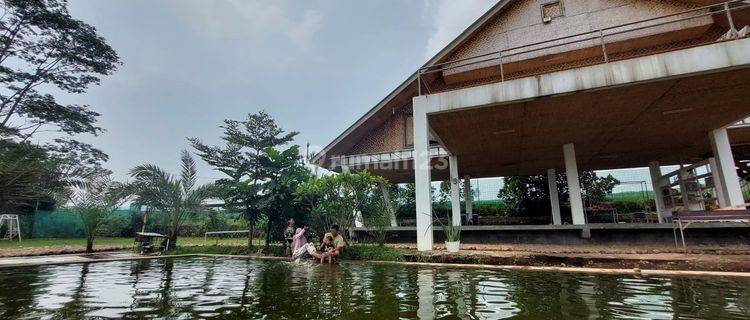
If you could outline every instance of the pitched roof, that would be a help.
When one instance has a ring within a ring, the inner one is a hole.
[[[408,89],[412,89],[416,92],[417,73],[416,71],[384,98],[337,137],[322,150],[313,157],[312,162],[324,166],[327,159],[326,154],[330,153],[338,155],[352,147],[355,144],[370,130],[363,125],[368,124],[372,127],[381,125],[385,119],[373,122],[377,117],[374,117],[385,107],[395,99],[401,95],[406,94]],[[425,63],[422,67],[426,67],[441,62],[448,58],[478,31],[499,14],[510,4],[519,0],[499,0],[496,4],[468,27],[445,47]],[[682,0],[696,5],[708,5],[722,2],[725,0]]]
[[[359,128],[396,97],[410,87],[416,85],[417,75],[416,70],[415,72],[360,118],[329,144],[313,158],[312,162],[319,163],[326,160],[320,158],[333,150],[343,141],[350,136]],[[501,0],[468,27],[457,37],[422,66],[428,66],[438,62],[447,57],[478,30],[499,13],[509,4],[518,0]]]

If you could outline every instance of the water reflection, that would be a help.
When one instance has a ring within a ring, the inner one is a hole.
[[[0,318],[17,319],[55,318],[60,319],[103,318],[207,318],[230,319],[261,318],[432,319],[487,319],[510,318],[537,319],[611,319],[638,318],[661,319],[750,319],[750,281],[742,279],[706,278],[638,278],[601,275],[586,275],[509,271],[453,269],[357,264],[327,265],[218,258],[178,258],[9,269],[0,270]]]

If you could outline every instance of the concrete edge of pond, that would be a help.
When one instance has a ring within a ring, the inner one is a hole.
[[[629,275],[638,276],[710,276],[750,278],[750,272],[701,271],[687,270],[628,269],[589,268],[583,267],[522,266],[508,265],[470,264],[422,262],[386,261],[375,261],[347,260],[346,263],[416,266],[471,269],[510,270],[537,271],[595,274]],[[28,257],[0,258],[0,269],[19,267],[74,264],[81,263],[139,260],[190,257],[213,257],[236,258],[267,260],[288,260],[284,257],[217,254],[207,254],[196,253],[192,254],[166,255],[153,256],[125,255],[106,258],[94,258],[79,254],[53,256],[39,257]]]

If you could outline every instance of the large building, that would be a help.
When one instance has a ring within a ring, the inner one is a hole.
[[[746,38],[750,21],[750,1],[664,0],[501,0],[479,19],[317,155],[315,161],[332,171],[368,170],[396,182],[416,182],[418,248],[424,250],[432,249],[431,181],[451,179],[454,223],[461,224],[458,185],[461,178],[549,174],[553,225],[561,224],[554,172],[566,172],[573,225],[586,225],[578,178],[578,171],[650,166],[655,190],[669,188],[673,180],[689,179],[681,172],[663,174],[659,168],[664,165],[707,165],[710,169],[719,204],[723,207],[744,204],[728,136],[738,145],[750,141],[750,135],[741,126],[728,132],[726,128],[750,115],[750,38]],[[659,221],[669,220],[669,204],[657,195]]]

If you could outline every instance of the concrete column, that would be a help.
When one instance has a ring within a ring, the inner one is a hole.
[[[563,145],[563,148],[565,167],[568,187],[570,199],[570,203],[573,223],[575,225],[582,225],[586,224],[583,207],[581,191],[575,153],[574,145],[571,143]]]
[[[709,165],[711,171],[715,194],[719,207],[723,208],[728,206],[728,198],[723,188],[724,186],[720,182],[722,178],[719,173],[720,169],[718,169],[718,165],[716,159],[712,157],[708,159]]]
[[[552,212],[552,219],[553,225],[562,225],[561,218],[559,196],[556,180],[556,173],[555,169],[548,169],[547,173],[548,181],[548,185],[551,204]]]
[[[415,187],[417,246],[419,251],[427,251],[432,250],[433,244],[433,230],[431,186],[429,146],[429,128],[428,123],[426,97],[423,96],[413,97],[413,128]]]
[[[661,173],[660,165],[658,161],[654,161],[649,163],[649,169],[652,186],[655,196],[655,202],[656,210],[659,222],[663,222],[666,217],[666,213],[662,191],[662,188],[664,184],[661,178],[662,174]]]
[[[449,157],[451,197],[452,219],[452,224],[455,226],[460,226],[461,224],[460,192],[459,187],[459,180],[457,163],[457,159],[455,155],[450,155]]]
[[[732,152],[726,128],[720,128],[709,133],[710,140],[714,157],[716,161],[716,167],[719,180],[714,183],[720,184],[723,192],[724,201],[727,206],[732,206],[739,205],[744,203],[744,198],[741,190]]]
[[[467,224],[473,223],[473,209],[473,199],[471,183],[471,177],[467,175],[464,178],[465,189],[464,190],[465,194],[464,199],[465,197],[465,207]]]
[[[391,228],[392,227],[396,227],[398,226],[398,222],[397,222],[395,209],[392,202],[391,203],[390,191],[386,185],[385,183],[379,183],[379,187],[380,187],[383,198],[389,211]]]
[[[355,210],[354,215],[355,213],[355,227],[360,228],[364,227],[362,212],[358,210]]]

